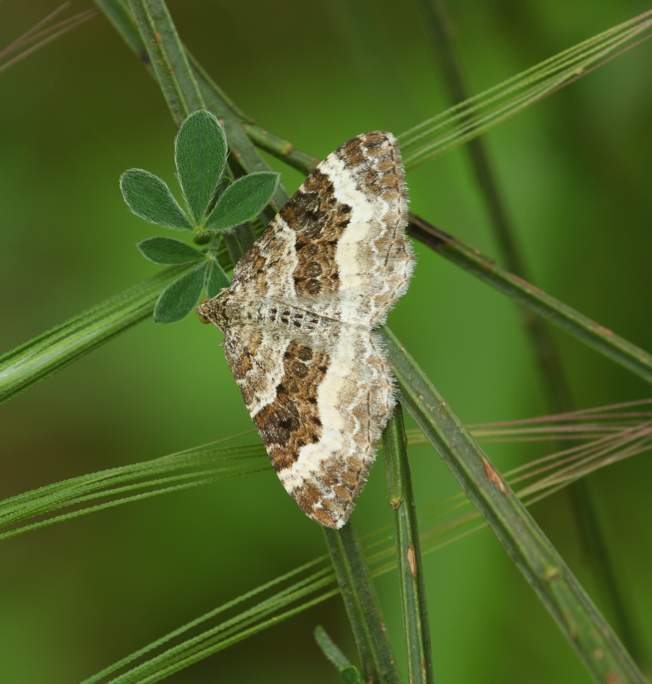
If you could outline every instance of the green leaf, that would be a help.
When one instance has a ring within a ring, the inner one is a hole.
[[[278,174],[267,172],[257,172],[242,177],[229,186],[219,199],[207,222],[207,227],[214,229],[227,229],[251,220],[259,215],[271,198],[277,187],[279,180]]]
[[[120,178],[120,187],[125,201],[133,213],[147,221],[155,224],[180,229],[190,229],[191,226],[183,211],[176,201],[167,185],[163,180],[143,169],[130,169],[122,174]]]
[[[175,141],[175,160],[179,181],[196,223],[200,223],[204,216],[224,170],[226,160],[227,146],[224,132],[215,116],[206,110],[200,110],[190,115],[182,124]]]
[[[137,246],[142,255],[149,260],[155,263],[164,264],[180,264],[202,259],[204,255],[199,251],[184,242],[174,239],[163,237],[153,237],[140,242]]]
[[[197,303],[204,285],[206,262],[199,267],[175,281],[162,292],[156,303],[154,314],[154,320],[159,323],[171,323],[182,319],[190,312]]]
[[[217,295],[222,288],[229,286],[229,279],[219,264],[216,260],[212,260],[206,275],[206,287],[208,295],[211,298]]]

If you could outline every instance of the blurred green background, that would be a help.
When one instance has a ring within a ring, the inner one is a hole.
[[[321,530],[298,512],[271,472],[119,508],[2,543],[0,570],[0,680],[8,682],[74,682],[218,604],[324,552]],[[160,232],[128,213],[118,190],[118,174],[131,166],[143,166],[172,181],[173,125],[156,85],[103,18],[99,17],[0,75],[0,210],[3,232],[0,272],[1,350],[12,347],[155,272],[135,250],[135,242]],[[496,129],[486,138],[524,251],[538,285],[646,349],[652,349],[650,180],[652,101],[649,79],[652,45],[644,45]],[[449,105],[420,2],[232,2],[169,1],[183,40],[234,100],[261,124],[320,158],[356,133],[380,127],[398,133]],[[141,324],[2,406],[2,497],[81,473],[150,458],[251,428],[250,421],[223,359],[218,331],[199,325],[193,316],[177,325]],[[589,678],[555,625],[490,533],[482,532],[427,556],[425,563],[436,676],[440,682],[587,682]],[[457,413],[467,422],[516,419],[548,412],[529,350],[512,302],[421,247],[412,287],[389,321]],[[475,93],[646,8],[646,3],[620,0],[533,3],[499,0],[490,4],[460,0],[449,8],[470,86]],[[173,677],[175,682],[335,682],[338,678],[312,641],[312,627],[321,622],[351,656],[354,652],[343,609],[334,599]],[[652,653],[650,456],[641,456],[591,476],[589,480],[623,591],[648,653]],[[423,164],[408,175],[412,208],[485,252],[495,254],[483,207],[462,150]],[[556,332],[579,407],[646,397],[649,392],[642,380]],[[578,546],[566,495],[561,494],[533,508],[536,517],[601,606],[607,610]],[[434,451],[423,446],[412,451],[417,503],[433,508],[458,487]],[[0,45],[4,45],[56,6],[55,0],[5,1],[0,7]],[[389,523],[381,464],[376,467],[354,518],[361,533]],[[392,639],[402,654],[399,589],[395,573],[377,582]],[[539,454],[537,447],[490,445],[487,452],[502,469]],[[289,190],[297,187],[301,177],[275,162]]]

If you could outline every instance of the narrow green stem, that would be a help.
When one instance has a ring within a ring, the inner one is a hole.
[[[251,223],[247,223],[237,226],[234,230],[234,234],[239,244],[241,255],[246,253],[253,244],[256,238],[256,234]]]
[[[231,155],[230,162],[237,166],[245,173],[251,173],[257,171],[270,171],[269,167],[259,154],[245,129],[247,119],[243,120],[241,113],[195,59],[190,54],[189,58],[193,66],[194,71],[208,108],[222,120],[228,138]],[[270,205],[263,214],[267,222],[284,205],[289,197],[280,183]]]
[[[515,564],[521,571],[589,670],[596,682],[619,681],[635,684],[645,684],[646,680],[623,645],[543,532],[452,411],[448,405],[392,333],[385,329],[386,345],[406,407],[426,436],[449,466],[468,498],[478,509]]]
[[[402,610],[408,656],[409,684],[431,684],[434,679],[429,626],[420,540],[418,530],[416,507],[412,485],[401,405],[397,404],[394,414],[383,434],[385,465],[389,503],[395,515],[396,533],[399,564],[399,575],[401,586]]]
[[[639,641],[635,634],[614,570],[588,484],[585,480],[578,480],[568,491],[579,537],[590,564],[592,573],[597,576],[616,613],[621,633],[636,658],[640,652]],[[528,263],[521,250],[501,192],[495,171],[482,138],[470,139],[465,147],[476,183],[483,199],[494,237],[508,271],[530,281]],[[550,412],[557,413],[572,410],[574,405],[572,394],[559,349],[545,321],[523,307],[520,311],[523,327],[527,336],[545,393]],[[452,102],[457,104],[468,100],[468,92],[464,80],[462,67],[454,49],[453,30],[447,13],[445,0],[421,0],[433,34],[432,45],[438,57]],[[463,124],[473,119],[473,113],[461,119]],[[566,444],[560,441],[559,450]]]
[[[479,189],[482,195],[495,237],[503,256],[505,263],[510,270],[525,277],[526,268],[523,256],[519,248],[498,184],[494,170],[481,138],[477,138],[468,142],[465,147]],[[468,96],[462,74],[462,70],[454,50],[451,26],[445,10],[444,0],[422,0],[423,7],[430,20],[429,25],[433,34],[432,45],[438,58],[452,102],[456,104],[465,101]],[[471,114],[461,120],[474,119]]]
[[[239,242],[236,234],[232,231],[224,231],[223,241],[227,249],[230,259],[235,264],[243,254],[242,248]]]
[[[370,660],[366,656],[367,652],[363,643],[359,642],[364,663],[373,664],[372,672],[377,673],[379,682],[399,682],[378,605],[357,544],[350,527],[345,531],[327,533],[327,541],[330,537],[333,562],[344,574],[338,576],[347,588],[347,595],[358,606],[355,615],[360,621],[352,625],[355,634],[359,634],[360,629],[364,629],[365,643],[369,650]],[[201,86],[210,95],[207,99],[217,115],[222,117],[234,157],[233,162],[241,165],[246,172],[259,169],[265,163],[260,159],[242,126],[239,116],[202,69],[196,68]],[[154,47],[144,13],[138,14],[139,7],[137,0],[130,0],[132,10],[150,57],[155,56]],[[157,80],[176,120],[176,104],[174,95],[166,81],[169,77],[168,73],[154,64]],[[160,19],[164,26],[157,25],[161,32],[176,39],[173,47],[185,59],[185,52],[178,39],[170,16],[167,14]],[[227,234],[224,239],[233,261],[237,261],[242,246],[234,234]],[[288,199],[285,193],[280,187],[276,195],[277,209]],[[155,44],[159,34],[154,33]],[[349,612],[350,619],[354,613]]]
[[[95,4],[107,18],[118,33],[132,50],[136,53],[144,64],[150,65],[150,59],[135,22],[132,16],[125,6],[125,0],[94,0]]]
[[[180,275],[192,269],[192,264],[168,268],[154,276],[45,332],[20,346],[0,356],[0,401],[6,400],[18,392],[66,365],[136,324],[151,316],[155,301],[163,289]]]
[[[465,147],[477,185],[484,201],[494,236],[507,269],[520,277],[528,279],[528,269],[505,205],[492,164],[482,139],[478,138],[469,141]],[[570,410],[572,402],[558,350],[544,322],[523,308],[523,323],[544,382],[551,409],[555,412]],[[431,42],[439,59],[451,99],[454,104],[466,101],[468,96],[460,65],[453,46],[452,30],[446,13],[444,0],[421,0],[430,20],[429,24],[434,35]],[[462,121],[473,120],[473,114],[463,115]]]
[[[186,55],[164,0],[129,0],[129,5],[162,92],[177,126],[192,112],[205,106],[203,98],[191,69]]]
[[[184,49],[185,57],[191,68],[193,78],[201,94],[205,106],[215,114],[223,123],[229,143],[230,151],[230,163],[238,166],[243,172],[268,171],[269,167],[261,157],[246,132],[244,127],[250,120],[220,88],[187,49]],[[154,69],[145,44],[136,26],[134,16],[126,10],[121,0],[95,0],[96,5],[104,13],[133,52],[137,54],[152,74],[160,83],[167,101],[168,97],[159,78],[158,72]],[[280,184],[270,206],[263,214],[267,220],[271,219],[274,211],[279,209],[287,200],[287,195]],[[177,35],[169,12],[166,17],[166,22],[173,28],[167,28],[165,33]],[[176,44],[177,52],[183,47]]]
[[[334,665],[340,675],[341,679],[347,684],[364,684],[361,674],[357,668],[348,660],[344,654],[329,636],[322,626],[317,626],[314,632],[315,640],[328,660]]]
[[[411,235],[430,247],[446,259],[460,266],[474,275],[569,333],[582,342],[638,375],[648,382],[652,382],[652,356],[642,349],[631,343],[567,305],[563,303],[516,275],[503,270],[495,262],[451,235],[433,226],[423,219],[415,215],[411,215],[409,230]]]
[[[292,143],[277,136],[269,131],[251,123],[245,125],[245,129],[249,137],[256,146],[268,152],[277,158],[282,160],[290,166],[306,174],[311,172],[318,164],[319,160],[300,150],[296,149]]]
[[[340,530],[324,529],[326,543],[362,664],[363,673],[366,679],[381,684],[399,683],[399,678],[389,644],[377,597],[360,548],[350,523]]]

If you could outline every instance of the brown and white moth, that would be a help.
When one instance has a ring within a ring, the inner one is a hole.
[[[390,417],[395,403],[392,375],[380,341],[373,329],[383,323],[390,308],[406,292],[414,265],[413,251],[405,233],[407,221],[407,199],[403,167],[394,135],[383,132],[370,132],[353,138],[322,161],[237,264],[231,286],[198,307],[201,318],[223,330],[225,355],[276,471],[286,490],[310,518],[327,527],[340,528],[347,522],[375,457],[374,447]]]

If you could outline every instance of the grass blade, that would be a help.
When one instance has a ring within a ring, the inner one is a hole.
[[[432,684],[434,679],[429,627],[420,542],[418,531],[416,508],[412,487],[401,405],[397,404],[394,414],[384,432],[383,441],[389,503],[395,514],[396,535],[398,548],[399,577],[401,584],[402,613],[407,647],[409,680],[411,684]]]
[[[491,259],[472,247],[466,245],[453,236],[435,227],[420,216],[410,214],[409,234],[432,249],[447,260],[461,267],[521,304],[529,311],[543,317],[584,343],[647,381],[652,383],[652,357],[649,353],[615,334],[610,330],[558,300],[516,274],[504,270]],[[295,149],[290,142],[249,124],[247,130],[256,144],[266,151],[304,173],[309,173],[318,161],[308,155]],[[544,368],[546,374],[554,373],[555,369],[546,362]],[[557,393],[559,389],[551,387],[551,393]]]
[[[55,483],[0,501],[0,541],[47,526],[150,497],[178,491],[268,470],[269,463],[261,446],[228,447],[222,441],[204,445],[147,461],[79,476]]]
[[[175,279],[190,269],[192,264],[168,268],[154,276],[47,331],[0,357],[0,401],[4,400],[104,343],[133,325],[146,319],[151,315],[155,302],[161,291]]]
[[[606,63],[620,54],[649,38],[652,34],[652,9],[586,40],[483,92],[421,123],[400,135],[399,139],[404,150],[406,166],[412,167],[443,152],[479,136],[494,126]]]
[[[132,50],[137,53],[142,62],[149,65],[150,59],[133,17],[125,7],[122,0],[94,0],[95,4],[107,18],[118,33]]]
[[[186,49],[185,54],[192,68],[193,74],[206,105],[223,123],[228,139],[230,151],[230,162],[234,162],[244,174],[259,171],[270,171],[269,167],[261,157],[245,131],[244,125],[250,120],[217,85],[192,55]],[[149,66],[150,60],[144,43],[139,34],[133,17],[124,8],[119,0],[95,0],[97,5],[107,17],[131,49]],[[274,210],[278,210],[289,198],[280,184],[275,193],[272,208],[266,211],[265,216],[267,220],[272,218]],[[166,21],[173,23],[168,13]],[[156,72],[151,73],[158,79]]]
[[[110,681],[141,683],[141,673],[146,671],[159,680],[164,672],[177,671],[186,663],[207,657],[255,635],[336,595],[338,591],[332,567],[326,556],[321,556],[218,607],[131,654],[86,680],[86,684],[96,684],[117,671],[135,663],[139,658],[149,656],[148,660]],[[589,464],[586,468],[576,461],[574,469],[565,476],[563,463],[552,475],[540,466],[562,455],[557,453],[526,465],[530,474],[522,472],[526,466],[520,466],[508,472],[508,480],[516,484],[531,476],[539,478],[518,492],[527,506],[548,497],[597,468],[606,466],[652,448],[652,422],[646,417],[629,431],[624,425],[622,436],[599,440],[601,445],[612,443],[609,447],[600,449],[603,454],[599,461],[589,462],[599,450],[588,443],[582,462]],[[455,516],[450,522],[431,524],[420,534],[424,553],[432,553],[485,528],[486,524],[478,512],[459,510],[471,507],[461,491],[451,499],[448,510],[438,511],[437,518],[447,518],[452,512]],[[366,536],[364,542],[371,573],[376,578],[396,568],[396,556],[389,526],[385,526]],[[240,612],[211,627],[205,627],[207,623],[231,609],[241,607]],[[193,629],[204,626],[204,631],[193,637],[187,637]],[[259,602],[247,609],[241,606],[255,597]],[[584,416],[593,415],[595,408],[575,413]],[[160,647],[168,647],[160,655],[151,655]],[[179,637],[186,637],[179,645],[171,645]],[[476,431],[490,434],[487,426]],[[266,598],[260,598],[267,591],[275,592]],[[637,442],[632,439],[635,433],[641,437]],[[498,424],[494,429],[497,434],[502,433]],[[561,418],[572,420],[572,414]],[[533,424],[545,421],[534,419]]]
[[[587,564],[602,586],[611,603],[618,618],[618,628],[635,659],[640,660],[639,640],[633,629],[613,567],[588,484],[583,480],[578,480],[568,493],[580,543],[584,547]],[[529,281],[529,270],[507,210],[494,168],[483,141],[480,137],[469,140],[465,148],[477,187],[483,199],[492,232],[507,270]],[[533,316],[525,309],[520,309],[521,322],[532,351],[550,410],[554,412],[569,411],[573,406],[573,398],[560,352],[548,326],[543,319]],[[437,54],[451,100],[455,105],[468,98],[461,65],[454,48],[453,28],[447,15],[445,0],[421,0],[433,34],[432,46]]]
[[[406,406],[421,429],[446,462],[469,499],[482,514],[487,523],[555,620],[563,633],[597,681],[602,682],[617,676],[621,681],[643,684],[646,680],[614,632],[599,612],[556,550],[444,401],[395,337],[386,329],[385,338],[389,354]]]
[[[364,684],[361,674],[357,668],[353,665],[350,662],[329,636],[322,626],[317,626],[314,632],[315,639],[325,656],[335,667],[338,671],[343,681],[347,684]]]
[[[95,10],[86,10],[54,23],[55,18],[68,8],[70,2],[64,2],[30,28],[29,30],[11,42],[0,50],[0,73],[12,67],[17,63],[31,55],[53,41],[84,23],[96,15]]]
[[[272,170],[259,154],[255,146],[250,139],[244,127],[243,116],[234,104],[211,78],[196,60],[190,54],[190,59],[208,107],[212,111],[223,121],[227,135],[232,159],[244,173],[265,172]],[[288,196],[280,183],[274,194],[272,202],[264,214],[265,220],[270,220],[276,212],[286,203]]]
[[[37,488],[0,501],[0,541],[34,530],[81,516],[159,495],[210,484],[219,480],[243,476],[271,469],[262,445],[226,446],[227,438],[151,460],[83,475]],[[482,424],[468,428],[473,436],[489,443],[521,442],[526,443],[556,440],[561,433],[567,440],[573,434],[577,445],[525,463],[507,473],[508,480],[514,484],[545,474],[547,478],[537,480],[518,492],[521,497],[536,495],[543,489],[578,480],[596,469],[634,455],[646,449],[648,441],[652,438],[652,412],[639,410],[651,404],[652,399],[629,403],[503,423]],[[408,432],[408,444],[413,445],[428,442],[419,430]]]
[[[204,108],[204,102],[186,55],[164,0],[129,0],[129,4],[139,32],[167,104],[178,127],[192,111]]]
[[[478,190],[483,199],[492,232],[507,270],[525,279],[529,279],[529,269],[517,240],[515,229],[509,217],[507,209],[492,162],[482,140],[476,138],[469,141],[465,148]],[[526,310],[522,310],[522,323],[534,354],[552,411],[566,411],[571,409],[572,402],[568,385],[557,346],[544,322],[529,315]],[[446,12],[445,0],[421,0],[433,34],[432,45],[437,55],[450,98],[455,105],[467,100],[467,91],[462,72],[462,68],[454,48],[453,30]]]
[[[339,587],[361,660],[363,673],[366,679],[381,684],[399,684],[399,678],[389,644],[378,601],[362,553],[350,523],[340,530],[332,530],[324,528],[324,535]]]
[[[516,275],[503,270],[496,263],[473,248],[466,245],[456,238],[433,226],[420,217],[412,215],[409,230],[411,235],[426,244],[448,260],[460,266],[472,274],[558,326],[585,344],[611,359],[647,381],[652,383],[652,356],[645,351]]]
[[[240,614],[195,637],[175,646],[170,646],[167,650],[137,666],[112,681],[139,682],[139,673],[160,662],[169,661],[174,653],[182,653],[192,645],[206,641],[211,635],[228,633],[229,626],[244,624],[251,615],[262,616],[269,613],[270,606],[284,608],[303,595],[300,591],[302,587],[320,588],[335,581],[332,573],[325,584],[322,578],[328,574],[328,568],[324,571],[325,557],[311,561],[225,603],[176,629],[142,648],[117,661],[86,679],[83,684],[94,684],[130,665],[139,659],[170,643],[227,611],[255,599],[270,589],[276,589],[276,594],[266,599],[260,600],[254,607],[243,609]],[[282,586],[288,581],[306,572],[311,572],[307,577],[297,580],[288,587]],[[336,593],[331,591],[321,601]],[[245,639],[248,634],[240,635]]]

